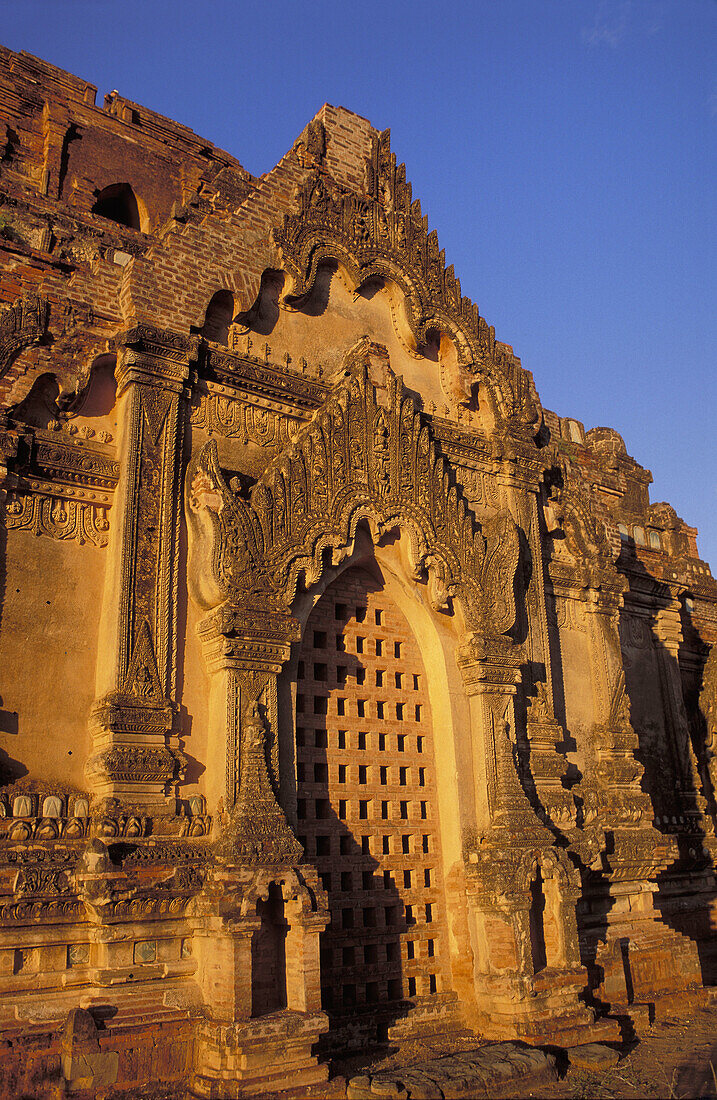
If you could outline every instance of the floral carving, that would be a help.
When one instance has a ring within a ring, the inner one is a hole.
[[[210,392],[201,397],[199,404],[191,409],[191,422],[195,427],[218,433],[229,438],[238,438],[244,443],[253,443],[259,446],[284,446],[289,443],[292,427],[298,426],[300,422],[255,405],[248,404],[223,394]]]
[[[139,782],[170,783],[181,769],[185,761],[181,753],[159,746],[124,745],[118,744],[91,758],[86,767],[88,776],[104,775],[116,782]]]

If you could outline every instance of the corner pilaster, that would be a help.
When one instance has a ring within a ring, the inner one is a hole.
[[[678,789],[677,794],[688,832],[695,833],[703,832],[710,835],[714,833],[714,825],[707,811],[707,800],[701,792],[701,781],[697,759],[691,741],[682,692],[679,664],[679,650],[682,639],[682,631],[679,602],[673,598],[667,607],[660,609],[656,616],[653,630],[657,643],[655,647],[660,678],[666,724]]]
[[[116,798],[127,804],[171,812],[177,807],[170,790],[184,763],[177,740],[176,669],[176,631],[182,447],[188,379],[197,350],[196,340],[141,325],[117,340],[120,478],[115,501],[101,622],[97,678],[97,699],[91,718],[94,750],[85,768],[97,798]]]

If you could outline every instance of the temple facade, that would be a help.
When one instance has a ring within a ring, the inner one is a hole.
[[[635,1034],[656,1014],[698,1001],[716,980],[717,588],[691,529],[668,503],[650,503],[651,473],[630,456],[619,433],[544,409],[531,374],[462,292],[388,139],[352,111],[325,104],[275,168],[259,178],[194,132],[112,92],[98,107],[95,87],[30,55],[0,50],[0,630],[0,1088],[5,1096],[106,1095],[156,1082],[184,1084],[195,1097],[236,1097],[324,1082],[332,1054],[464,1027],[479,1036],[571,1045]]]

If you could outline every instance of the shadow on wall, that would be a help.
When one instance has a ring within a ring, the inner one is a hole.
[[[202,324],[191,329],[209,341],[225,346],[229,346],[231,325],[236,325],[239,331],[266,337],[272,335],[280,316],[280,299],[285,283],[285,273],[272,269],[263,272],[259,291],[255,301],[249,309],[235,315],[236,304],[234,296],[228,289],[221,289],[215,292],[209,301]],[[336,262],[326,262],[319,265],[316,278],[309,292],[301,297],[290,296],[287,300],[291,307],[308,317],[321,317],[328,307],[332,281],[337,271]],[[356,293],[369,300],[384,284],[384,280],[370,280]],[[433,341],[418,350],[427,357],[438,361],[438,337],[432,334]]]
[[[662,639],[658,619],[675,602],[668,586],[653,576],[636,556],[634,541],[624,540],[617,568],[626,576],[637,599],[648,590],[658,610],[639,621],[624,607],[621,616],[621,637],[632,723],[639,740],[638,758],[644,767],[643,788],[650,794],[655,812],[655,829],[676,841],[678,853],[676,861],[659,875],[655,903],[667,925],[696,942],[704,985],[717,983],[717,945],[714,934],[717,905],[714,862],[708,841],[713,841],[716,806],[714,782],[709,766],[708,719],[700,704],[708,648],[692,621],[689,596],[681,596],[679,620],[669,624],[675,640],[672,651]],[[662,718],[658,721],[649,704],[656,698]],[[654,664],[648,676],[650,659]]]
[[[322,1006],[330,1018],[329,1046],[358,1049],[385,1038],[387,1028],[402,1015],[403,988],[400,938],[408,929],[405,908],[390,871],[382,872],[379,861],[372,855],[371,846],[379,841],[369,820],[370,789],[359,793],[353,782],[346,783],[345,798],[336,800],[336,786],[328,780],[359,768],[356,759],[368,759],[354,720],[328,721],[328,700],[348,678],[361,681],[363,666],[356,656],[344,652],[339,654],[338,688],[332,690],[328,682],[313,680],[317,667],[310,643],[314,640],[316,620],[310,616],[299,664],[296,740],[298,833],[308,861],[315,865],[329,897],[331,920],[321,939],[321,974]],[[348,614],[343,614],[332,625],[340,633],[348,621]],[[330,676],[327,667],[319,665],[319,675]],[[348,822],[356,810],[359,820]]]
[[[0,788],[11,784],[28,774],[28,769],[23,763],[10,756],[5,749],[0,748]],[[18,735],[18,715],[4,710],[0,710],[0,735]]]
[[[28,774],[28,769],[22,762],[13,758],[6,749],[0,747],[0,787],[8,785]],[[19,735],[19,719],[17,713],[3,708],[3,700],[0,695],[0,736],[8,744],[8,739]],[[2,621],[6,584],[6,561],[7,531],[4,522],[0,522],[0,625]]]
[[[652,575],[635,554],[634,542],[623,542],[616,569],[629,581],[620,618],[621,653],[631,722],[638,740],[637,759],[644,769],[641,785],[653,804],[655,829],[674,845],[676,857],[657,877],[654,904],[665,926],[692,941],[697,949],[702,983],[709,986],[717,981],[717,944],[713,935],[717,910],[713,861],[710,849],[716,800],[706,756],[707,720],[699,704],[705,648],[684,601],[679,619],[670,587]],[[583,886],[577,909],[582,962],[589,974],[587,1002],[599,1012],[645,999],[634,992],[637,984],[654,990],[669,989],[681,967],[689,967],[693,949],[686,943],[683,957],[678,939],[671,943],[681,957],[667,958],[662,947],[652,950],[646,941],[620,936],[615,891],[611,889],[610,874],[579,862]],[[549,640],[555,689],[554,715],[567,734],[559,752],[578,748],[567,724],[562,648],[554,603],[549,613]],[[527,796],[536,808],[538,796],[529,781],[529,746],[526,766],[519,768]],[[561,779],[567,791],[583,776],[573,764]],[[577,824],[581,825],[589,808],[576,796]],[[615,836],[607,830],[605,857],[609,868]],[[700,974],[684,972],[682,978],[699,984]],[[625,1016],[626,1038],[631,1038],[629,1020]],[[706,801],[706,817],[699,811]]]

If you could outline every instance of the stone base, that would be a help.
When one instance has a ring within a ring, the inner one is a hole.
[[[688,937],[695,943],[699,957],[702,982],[707,986],[717,982],[717,902],[714,896],[714,885],[712,865],[695,873],[671,873],[661,877],[656,903],[664,923],[679,933]]]
[[[436,994],[405,1001],[371,1005],[349,1013],[331,1015],[330,1030],[321,1040],[320,1049],[327,1057],[340,1056],[367,1049],[387,1041],[400,1043],[448,1033],[465,1032],[466,1024],[456,993]]]
[[[56,1022],[51,1025],[18,1024],[0,1031],[0,1097],[35,1097],[44,1100],[66,1100],[68,1096],[91,1100],[110,1091],[141,1093],[152,1085],[179,1087],[191,1073],[195,1022],[185,1013],[144,1011],[136,1004],[132,1012],[121,1011],[105,1020],[104,1026],[92,1034],[68,1036],[68,1027]]]
[[[327,1081],[328,1065],[319,1063],[312,1050],[320,1035],[328,1029],[328,1019],[324,1013],[301,1013],[287,1010],[255,1019],[236,1023],[200,1022],[197,1027],[195,1044],[195,1070],[191,1077],[189,1095],[209,1100],[233,1100],[237,1098],[269,1094],[273,1091],[304,1088]]]
[[[687,1016],[708,1004],[707,990],[698,989],[662,995],[650,1002],[633,1002],[628,1004],[612,1003],[609,1007],[609,1017],[618,1019],[625,1030],[632,1029],[635,1038],[640,1038],[648,1032],[654,1022],[681,1016]]]
[[[396,1042],[402,1042],[422,1038],[432,1034],[462,1029],[465,1025],[456,994],[450,993],[441,995],[435,995],[410,1003],[405,1010],[387,1030],[387,1039]]]
[[[672,1000],[693,999],[702,987],[699,959],[696,945],[692,940],[657,920],[651,920],[624,927],[616,923],[610,927],[607,942],[599,945],[595,954],[595,961],[602,979],[594,990],[596,997],[608,1007],[612,1015],[614,1005],[653,1004],[664,1003],[666,1007]]]
[[[533,1044],[575,1046],[597,1041],[620,1041],[620,1029],[616,1021],[595,1018],[595,1013],[578,998],[586,986],[586,974],[583,967],[572,970],[544,969],[533,977],[517,978],[484,975],[476,985],[476,1011],[469,1021],[484,1037],[494,1039],[520,1039]]]
[[[522,1095],[534,1095],[532,1089],[539,1081],[554,1080],[557,1076],[555,1055],[517,1043],[506,1042],[486,1045],[475,1049],[444,1057],[440,1057],[372,1075],[365,1074],[351,1078],[346,1091],[348,1100],[374,1100],[378,1097],[428,1100],[444,1096],[472,1100],[477,1097],[490,1097],[507,1085],[515,1088],[519,1080]]]

